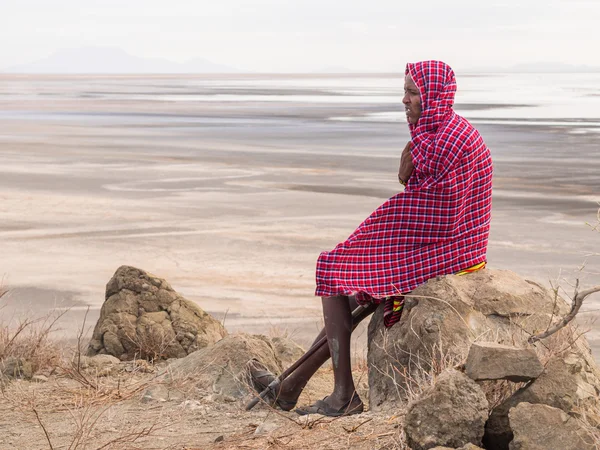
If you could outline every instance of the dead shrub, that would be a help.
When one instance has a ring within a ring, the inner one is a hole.
[[[57,312],[51,312],[42,317],[34,319],[28,317],[19,320],[12,318],[7,321],[0,320],[0,368],[10,358],[26,361],[31,364],[33,373],[46,369],[53,370],[58,364],[62,355],[59,345],[52,339],[51,334],[55,331],[57,322],[67,311]],[[0,301],[8,291],[0,286]]]

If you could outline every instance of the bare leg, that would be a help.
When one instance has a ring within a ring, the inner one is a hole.
[[[282,382],[279,393],[281,399],[295,402],[310,379],[314,374],[330,357],[330,350],[329,345],[324,345],[308,359],[295,371]],[[346,311],[354,310],[358,305],[353,297],[340,296],[331,298],[336,304],[341,303],[346,305]],[[373,304],[358,317],[354,319],[353,324],[357,324],[370,315],[377,308]],[[313,343],[314,346],[326,333],[325,327],[319,334]]]
[[[329,349],[331,355],[334,374],[334,388],[333,392],[325,401],[334,408],[339,409],[348,403],[355,395],[355,387],[352,375],[351,364],[351,354],[350,347],[352,328],[352,314],[346,297],[341,296],[327,297],[322,299],[324,319]],[[358,398],[356,403],[361,402]]]

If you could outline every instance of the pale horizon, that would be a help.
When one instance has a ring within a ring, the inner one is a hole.
[[[302,70],[291,71],[287,70],[271,71],[252,71],[245,68],[216,63],[201,57],[196,57],[180,63],[163,57],[142,57],[129,53],[118,47],[87,46],[83,47],[61,49],[43,58],[14,66],[0,68],[0,73],[11,74],[100,74],[190,74],[217,73],[250,74],[314,74],[323,73],[374,74],[401,73],[404,69],[378,71],[340,66],[308,67]],[[507,66],[469,67],[462,69],[461,73],[527,72],[533,73],[572,72],[600,72],[600,66],[561,63],[556,61],[538,61]],[[122,69],[133,66],[133,70]],[[43,67],[53,67],[47,71]]]
[[[600,55],[591,51],[600,41],[600,4],[594,1],[557,0],[520,2],[491,1],[484,4],[471,0],[456,1],[451,4],[437,0],[422,4],[403,5],[391,0],[381,0],[377,3],[361,1],[307,0],[300,2],[223,0],[219,2],[180,1],[173,7],[157,0],[121,2],[110,0],[94,5],[84,5],[73,0],[58,0],[50,4],[39,0],[27,0],[12,4],[0,2],[0,12],[4,20],[0,37],[11,44],[0,48],[0,71],[35,62],[67,49],[92,47],[117,48],[139,58],[160,58],[181,64],[196,58],[206,59],[212,63],[251,73],[310,72],[338,68],[354,72],[400,72],[408,60],[443,59],[459,73],[489,68],[507,68],[518,64],[553,63],[580,66],[600,67]]]

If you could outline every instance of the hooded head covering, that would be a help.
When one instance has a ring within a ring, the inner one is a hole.
[[[420,93],[422,112],[417,124],[409,124],[412,145],[411,152],[415,169],[409,183],[409,188],[428,188],[444,179],[446,174],[453,169],[455,163],[460,160],[464,150],[464,142],[469,135],[459,130],[466,130],[464,124],[457,120],[458,116],[454,112],[452,108],[457,87],[454,72],[448,65],[440,61],[431,60],[414,63],[407,63],[406,74],[411,76]],[[452,179],[445,182],[453,183]]]
[[[428,134],[435,133],[441,123],[448,119],[452,112],[452,108],[457,87],[454,72],[448,65],[440,61],[431,60],[407,64],[405,74],[410,75],[420,92],[422,113],[417,125],[409,124],[409,128],[413,139],[423,134]]]

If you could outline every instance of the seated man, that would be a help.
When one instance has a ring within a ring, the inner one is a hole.
[[[300,414],[319,413],[330,417],[363,412],[363,404],[356,392],[351,370],[350,341],[353,326],[372,313],[379,304],[384,303],[384,325],[390,327],[400,319],[403,303],[402,295],[435,276],[479,269],[485,265],[491,215],[492,165],[490,153],[479,133],[468,121],[452,110],[456,88],[454,71],[440,60],[407,64],[403,100],[411,137],[402,154],[398,177],[405,190],[389,199],[369,216],[346,240],[318,258],[316,272],[316,295],[321,296],[325,326],[315,341],[314,347],[322,336],[327,335],[327,344],[310,350],[313,354],[276,388],[272,388],[267,397],[273,404],[285,410],[291,410],[308,381],[323,363],[332,357],[334,376],[334,388],[332,394],[311,406],[295,410]],[[252,374],[255,387],[260,391],[276,378],[270,373],[254,369]],[[366,307],[353,320],[351,312],[360,304]]]

